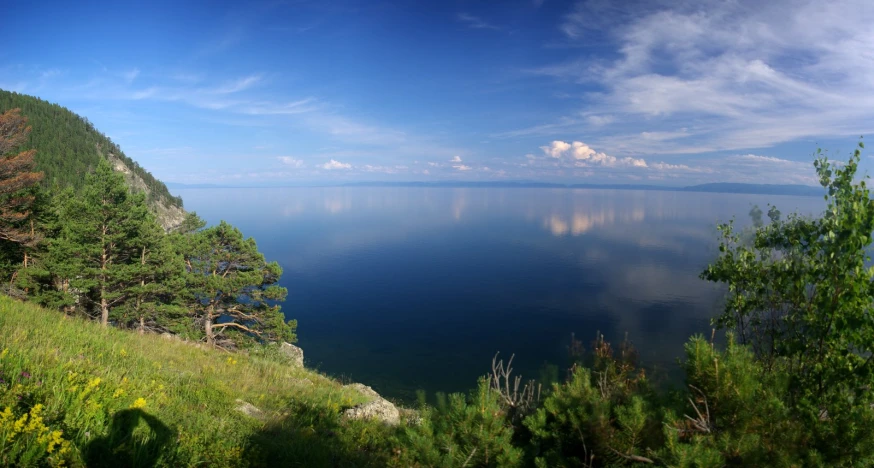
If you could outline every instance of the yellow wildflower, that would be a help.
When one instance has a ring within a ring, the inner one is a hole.
[[[131,405],[130,408],[135,409],[144,408],[146,405],[146,401],[144,398],[140,397],[141,398],[137,398]]]
[[[86,390],[92,390],[99,386],[102,380],[100,377],[95,377],[89,381],[87,385]]]
[[[10,407],[6,407],[0,414],[0,423],[4,423],[12,419],[13,415],[12,411]]]
[[[58,430],[51,432],[47,449],[47,453],[51,454],[57,446],[61,445],[65,442],[62,436],[62,431]]]
[[[114,392],[113,397],[113,398],[117,398],[124,395],[125,393],[125,392],[123,388],[119,388]]]
[[[4,348],[2,352],[0,352],[0,359],[5,358],[8,354],[8,348]]]
[[[15,436],[17,434],[23,431],[23,430],[28,418],[28,414],[25,413],[14,423],[13,428],[13,432],[9,435],[7,440],[12,440]]]
[[[128,353],[127,352],[124,348],[122,348],[119,353],[122,357],[126,357]]]

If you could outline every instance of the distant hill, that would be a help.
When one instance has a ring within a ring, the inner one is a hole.
[[[683,191],[698,192],[741,193],[748,194],[765,194],[784,195],[807,196],[821,196],[825,194],[824,189],[820,187],[801,185],[782,185],[760,184],[726,183],[710,183],[685,187],[684,186]]]
[[[442,181],[426,182],[369,182],[347,183],[341,186],[378,186],[401,187],[439,187],[474,188],[478,187],[515,188],[563,188],[586,189],[637,190],[724,193],[751,194],[789,195],[798,196],[821,196],[825,193],[821,187],[801,185],[780,185],[733,183],[712,183],[681,187],[662,186],[638,184],[565,184],[523,181]]]
[[[179,224],[184,217],[181,198],[172,195],[165,184],[124,154],[116,143],[100,132],[86,119],[59,105],[31,96],[0,90],[0,112],[20,107],[22,115],[27,117],[32,130],[28,140],[23,149],[36,149],[35,162],[38,170],[45,174],[43,186],[61,188],[66,187],[81,188],[85,175],[93,169],[101,158],[107,158],[116,170],[125,174],[128,183],[134,191],[146,193],[149,205],[165,228]]]

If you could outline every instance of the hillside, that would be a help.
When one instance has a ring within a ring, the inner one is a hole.
[[[165,229],[180,224],[184,217],[181,198],[173,196],[162,182],[123,153],[119,147],[106,136],[98,131],[88,120],[59,105],[31,96],[0,90],[0,112],[19,107],[32,129],[27,143],[23,149],[37,149],[35,160],[38,170],[45,174],[43,185],[47,187],[72,187],[78,190],[84,182],[84,175],[93,169],[101,158],[107,158],[116,170],[125,174],[128,184],[134,191],[146,193],[148,203]]]
[[[14,420],[41,404],[40,422],[50,433],[60,429],[59,439],[69,441],[63,456],[71,465],[106,466],[353,466],[380,465],[365,451],[364,434],[377,434],[385,430],[377,423],[360,421],[342,422],[340,415],[343,409],[371,399],[355,389],[270,355],[231,354],[152,334],[143,335],[109,328],[0,296],[0,409],[12,408],[10,417],[0,412],[0,434],[10,434]],[[0,452],[0,466],[21,463],[10,463],[18,445],[36,446],[26,429],[12,433]],[[60,441],[51,453],[57,454],[66,446]],[[38,434],[41,428],[35,424],[32,431]]]

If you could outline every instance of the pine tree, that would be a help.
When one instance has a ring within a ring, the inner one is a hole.
[[[129,299],[122,309],[122,321],[128,325],[133,322],[141,334],[148,328],[159,330],[167,329],[170,325],[165,319],[182,314],[179,306],[175,302],[176,292],[183,288],[184,284],[182,257],[176,253],[168,237],[151,213],[147,212],[130,243],[138,254],[132,258],[129,267],[131,271],[131,285],[128,291]]]
[[[284,300],[287,290],[276,285],[282,273],[281,267],[275,262],[268,263],[258,249],[253,238],[246,239],[238,229],[224,221],[216,226],[180,237],[185,255],[186,283],[192,311],[208,343],[213,346],[223,337],[222,341],[237,345],[247,342],[294,341],[296,321],[286,322],[278,305],[272,302]]]
[[[60,219],[62,226],[59,236],[51,242],[50,253],[53,273],[58,277],[57,282],[67,304],[78,301],[92,304],[99,309],[101,324],[108,325],[111,309],[124,303],[132,294],[131,288],[140,282],[138,253],[143,246],[141,240],[148,213],[143,196],[139,194],[133,195],[129,193],[122,175],[114,172],[106,161],[101,161],[93,173],[88,175],[81,197],[73,197],[61,208]]]
[[[27,123],[27,118],[20,115],[20,109],[12,109],[0,115],[0,239],[21,245],[31,245],[38,241],[38,236],[31,218],[31,207],[35,198],[35,190],[44,174],[34,171],[34,158],[36,151],[32,149],[15,153],[26,141],[32,129]],[[26,250],[24,260],[25,267],[28,260]]]

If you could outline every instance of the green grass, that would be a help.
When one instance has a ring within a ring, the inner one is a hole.
[[[9,407],[10,412],[0,414],[0,465],[47,465],[56,464],[102,466],[380,466],[388,463],[387,429],[375,422],[346,422],[339,416],[344,409],[367,400],[364,396],[316,372],[291,366],[274,356],[224,352],[154,335],[145,335],[109,328],[0,296],[0,412]],[[260,419],[237,412],[238,399],[251,403],[264,412]]]

